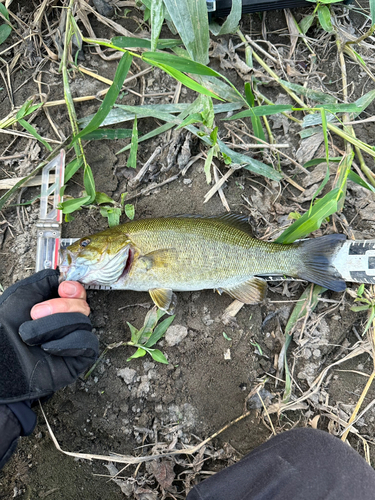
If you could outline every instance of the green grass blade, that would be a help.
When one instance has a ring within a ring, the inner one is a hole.
[[[85,190],[89,199],[88,203],[92,203],[95,199],[96,196],[95,183],[91,167],[87,164],[85,165],[84,174],[84,184]]]
[[[35,128],[26,121],[23,119],[19,119],[18,121],[20,124],[22,126],[32,135],[40,142],[50,151],[52,151],[52,147],[39,135]]]
[[[209,46],[209,32],[207,6],[205,0],[164,0],[164,3],[171,18],[192,60],[203,64],[207,64],[209,60],[208,52]]]
[[[336,103],[336,99],[332,96],[328,94],[310,89],[297,84],[282,80],[280,81],[283,85],[297,93],[306,97],[316,102],[328,104],[332,103],[332,104]]]
[[[255,159],[245,155],[236,152],[230,149],[225,143],[218,139],[217,143],[218,143],[221,152],[225,154],[230,157],[233,163],[242,165],[245,169],[250,171],[256,174],[269,178],[273,180],[278,181],[282,179],[282,175],[271,167]]]
[[[151,40],[143,38],[133,37],[118,36],[111,39],[111,43],[115,46],[121,48],[143,48],[151,50]],[[182,45],[182,41],[179,39],[158,39],[156,48],[160,50],[171,48]]]
[[[307,162],[302,166],[305,168],[307,168],[318,165],[326,161],[326,158],[316,158]],[[332,162],[340,162],[342,159],[342,157],[329,157],[329,161]]]
[[[64,179],[64,184],[66,184],[73,176],[79,169],[82,165],[83,164],[83,160],[80,156],[80,158],[76,158],[67,164],[65,168]]]
[[[361,178],[359,175],[352,171],[350,171],[348,175],[347,179],[352,181],[361,186],[375,193],[375,188]]]
[[[216,36],[233,33],[237,31],[239,23],[241,19],[242,13],[242,0],[232,0],[232,5],[230,13],[227,17],[225,21],[221,26],[214,21],[210,22],[209,27],[211,32]]]
[[[209,76],[222,77],[219,73],[203,64],[194,61],[190,59],[172,54],[160,52],[145,52],[142,57],[145,61],[151,64],[155,63],[162,64],[169,66],[184,73],[188,73],[200,75],[205,75]]]
[[[127,163],[127,167],[134,168],[134,170],[137,166],[137,162],[138,140],[138,134],[137,121],[137,117],[135,117],[133,127],[131,143],[130,152],[129,157]]]
[[[375,23],[375,0],[369,0],[370,12],[371,17],[371,21],[372,27]]]
[[[255,109],[255,99],[250,83],[246,81],[245,86],[245,94],[247,103],[251,107],[248,111],[252,114],[249,115],[251,120],[253,131],[255,136],[261,140],[266,141],[266,138],[262,126],[259,116],[255,115],[254,111]]]
[[[84,140],[114,140],[128,138],[132,136],[132,129],[124,129],[120,128],[118,129],[98,129],[84,136]]]
[[[221,98],[198,83],[180,71],[173,68],[164,64],[161,64],[150,62],[154,65],[160,68],[187,87],[197,92],[219,100],[223,100]]]
[[[286,244],[293,243],[295,240],[303,238],[320,227],[324,219],[328,217],[337,211],[338,203],[339,200],[342,195],[342,191],[338,188],[335,188],[318,201],[303,216],[298,219],[277,238],[276,242]]]
[[[229,117],[224,119],[223,121],[227,121],[234,120],[254,116],[258,117],[263,116],[269,116],[274,115],[280,113],[291,111],[293,110],[293,106],[289,105],[263,105],[261,106],[257,106],[251,109],[245,110]]]
[[[98,128],[104,120],[107,115],[112,108],[117,98],[132,63],[132,56],[128,53],[124,53],[118,65],[113,83],[106,95],[98,111],[87,126],[73,138],[73,142]]]
[[[164,7],[163,0],[153,0],[151,3],[151,51],[155,51],[157,47],[157,44],[161,30],[164,19]]]

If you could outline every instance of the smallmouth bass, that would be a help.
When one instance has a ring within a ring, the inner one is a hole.
[[[157,306],[169,313],[173,311],[176,300],[174,291],[193,291],[205,289],[214,289],[220,293],[224,292],[245,303],[254,304],[264,300],[268,284],[260,276],[271,274],[280,274],[306,280],[318,284],[334,291],[343,291],[346,287],[345,281],[331,263],[331,257],[340,247],[346,236],[341,234],[334,234],[287,245],[265,242],[252,237],[250,227],[243,216],[231,214],[217,217],[185,216],[135,220],[79,239],[62,252],[60,270],[62,280],[75,280],[88,285],[105,285],[115,289],[148,291]]]

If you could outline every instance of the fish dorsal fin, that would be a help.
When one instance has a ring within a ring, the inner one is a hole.
[[[138,261],[140,266],[141,266],[147,271],[151,269],[156,267],[160,268],[166,267],[171,264],[171,262],[177,259],[178,254],[175,248],[171,248],[169,249],[162,249],[154,251],[139,257]]]
[[[253,236],[253,231],[251,226],[248,222],[248,218],[244,215],[232,213],[227,213],[220,215],[209,216],[201,215],[189,215],[191,214],[183,215],[179,215],[174,217],[183,218],[209,219],[219,221],[231,227],[236,228],[242,231],[247,233],[251,236]]]
[[[244,303],[249,304],[253,304],[261,302],[265,299],[267,290],[267,282],[262,279],[257,277],[253,277],[247,281],[241,283],[233,287],[224,289],[222,290],[232,297]]]
[[[159,289],[152,289],[148,291],[153,301],[157,307],[163,310],[168,314],[173,314],[177,302],[177,298],[171,289],[161,288]]]

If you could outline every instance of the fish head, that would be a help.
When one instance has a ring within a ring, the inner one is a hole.
[[[86,236],[78,240],[61,252],[60,265],[60,281],[68,280],[77,281],[87,285],[100,285],[109,286],[114,284],[128,272],[132,259],[133,253],[130,240],[124,234],[123,238],[114,237],[110,235],[98,235]]]

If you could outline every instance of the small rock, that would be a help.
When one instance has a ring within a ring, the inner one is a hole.
[[[130,385],[132,382],[136,374],[136,370],[132,369],[127,367],[127,368],[117,370],[117,375],[123,379],[127,385]]]
[[[93,3],[98,13],[104,16],[109,18],[113,16],[114,14],[114,9],[112,5],[109,5],[108,0],[107,1],[103,0],[93,0]]]
[[[227,360],[231,360],[231,352],[229,347],[224,353],[224,359]]]
[[[178,344],[187,336],[188,332],[187,328],[185,326],[181,325],[173,325],[168,328],[168,329],[165,335],[165,340],[168,346],[174,346]]]

